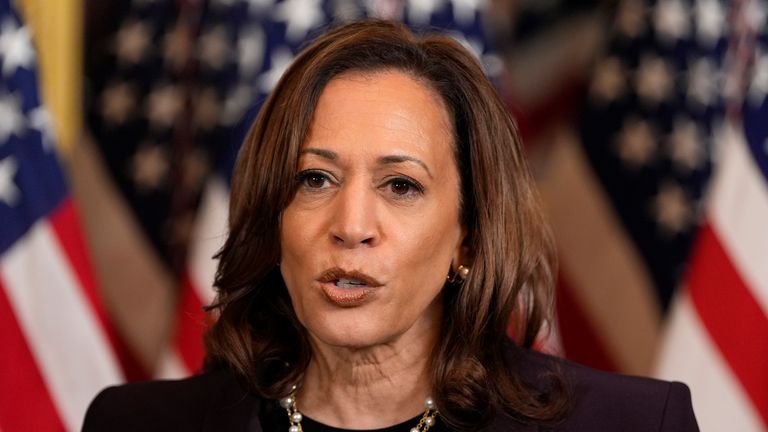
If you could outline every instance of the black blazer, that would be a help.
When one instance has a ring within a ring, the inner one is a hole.
[[[683,383],[671,383],[648,378],[632,377],[601,372],[531,351],[512,348],[511,365],[527,381],[535,385],[551,367],[553,363],[557,365],[573,395],[572,409],[564,420],[552,428],[521,423],[503,413],[498,414],[490,425],[481,430],[487,432],[526,431],[627,431],[698,431],[688,388]],[[217,371],[178,381],[157,381],[131,384],[109,388],[101,392],[91,404],[86,415],[83,431],[223,431],[262,432],[259,422],[260,400],[245,390],[231,372]]]

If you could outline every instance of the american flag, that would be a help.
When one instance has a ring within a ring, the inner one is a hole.
[[[682,379],[690,384],[693,399],[702,428],[717,430],[768,431],[768,266],[768,231],[765,226],[768,215],[768,32],[766,28],[766,4],[755,1],[735,1],[730,21],[733,30],[724,66],[727,113],[722,133],[717,139],[721,142],[716,169],[704,214],[704,225],[699,229],[691,261],[672,315],[657,372],[661,377]]]
[[[602,23],[608,33],[603,50],[585,84],[584,105],[579,105],[575,131],[564,128],[555,134],[547,163],[541,170],[541,185],[555,230],[561,259],[559,321],[566,356],[599,368],[685,381],[691,386],[694,408],[703,430],[763,430],[767,427],[768,317],[765,256],[768,251],[765,223],[767,193],[764,162],[766,155],[765,66],[766,3],[762,1],[670,0],[621,0]]]
[[[395,18],[419,30],[438,30],[451,35],[478,55],[492,77],[500,72],[500,61],[487,46],[487,38],[481,22],[481,0],[399,0],[215,0],[195,1],[135,0],[124,4],[112,36],[94,44],[106,62],[95,62],[91,72],[92,100],[88,122],[114,179],[164,263],[171,268],[179,282],[173,345],[165,352],[157,375],[164,377],[184,376],[199,370],[204,354],[201,337],[208,321],[201,308],[213,299],[212,283],[216,264],[211,258],[225,237],[228,181],[239,144],[260,105],[303,45],[332,25],[364,17]]]
[[[589,179],[599,185],[592,193],[580,189],[568,205],[592,213],[587,217],[559,221],[563,281],[561,305],[581,308],[593,330],[573,334],[565,323],[562,329],[566,353],[581,361],[596,362],[603,368],[636,373],[649,374],[662,325],[662,320],[684,269],[699,220],[702,198],[710,175],[714,150],[718,143],[714,136],[723,113],[723,103],[718,80],[725,51],[727,34],[726,9],[718,2],[688,2],[680,0],[649,1],[621,1],[611,21],[611,32],[604,52],[597,61],[586,89],[586,100],[578,119],[578,148],[587,172],[579,175],[577,186]],[[601,350],[592,350],[583,342],[591,333]],[[584,245],[591,245],[595,250],[585,254]],[[613,234],[600,237],[593,234],[607,231]]]
[[[56,155],[51,123],[38,91],[37,61],[30,31],[19,19],[9,0],[1,0],[0,5],[0,343],[4,352],[0,358],[0,429],[7,431],[50,430],[78,430],[87,407],[94,394],[107,385],[121,382],[122,374],[113,346],[115,340],[99,298],[80,234],[77,217]]]

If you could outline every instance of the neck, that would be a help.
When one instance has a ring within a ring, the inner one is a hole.
[[[405,335],[394,342],[363,348],[332,347],[312,339],[313,357],[306,371],[302,385],[297,393],[298,407],[304,414],[318,421],[335,427],[355,429],[370,429],[381,428],[403,422],[424,412],[424,399],[431,395],[430,370],[432,352],[437,334],[423,334],[414,339]]]

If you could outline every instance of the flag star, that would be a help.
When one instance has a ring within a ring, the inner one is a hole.
[[[627,167],[632,168],[640,168],[649,163],[655,156],[657,149],[657,142],[655,134],[648,122],[636,119],[628,119],[617,136],[617,150],[620,157]]]
[[[334,20],[341,22],[347,22],[356,20],[362,17],[361,5],[360,7],[355,0],[334,0],[333,5],[333,14]]]
[[[286,0],[276,6],[273,15],[274,20],[286,23],[286,39],[293,43],[299,43],[305,39],[309,31],[317,27],[325,22],[325,16],[321,8],[321,0]]]
[[[197,125],[204,130],[212,130],[219,122],[221,114],[221,105],[217,91],[212,87],[207,87],[198,92],[195,98],[194,109],[194,117]]]
[[[138,20],[132,20],[123,24],[115,36],[115,48],[118,59],[121,61],[133,64],[140,63],[151,47],[150,30],[147,24]]]
[[[380,19],[388,19],[402,21],[403,19],[403,8],[400,2],[373,0],[362,0],[362,5],[368,16]]]
[[[233,126],[240,120],[245,111],[250,105],[253,99],[253,92],[250,85],[241,83],[235,87],[225,100],[221,119],[221,123],[225,126]]]
[[[632,39],[636,38],[645,32],[646,27],[645,20],[645,5],[643,1],[639,0],[623,0],[620,5],[617,13],[616,20],[618,30],[625,36]]]
[[[183,107],[183,96],[182,92],[176,85],[168,84],[156,86],[147,97],[147,118],[153,125],[163,128],[171,128],[179,116]]]
[[[669,153],[671,158],[675,165],[687,172],[699,169],[704,161],[706,146],[704,137],[696,123],[688,119],[679,119],[675,121],[672,133],[669,138]]]
[[[292,61],[294,56],[286,47],[280,47],[273,51],[271,58],[271,65],[270,69],[260,76],[259,87],[262,93],[269,93],[277,84],[279,80]]]
[[[2,72],[3,76],[8,77],[15,73],[19,67],[26,68],[30,68],[35,60],[35,56],[31,40],[31,34],[25,26],[18,26],[14,19],[10,16],[5,18],[0,27],[0,59],[2,62]]]
[[[249,15],[253,15],[261,12],[270,10],[273,5],[274,5],[275,1],[273,0],[244,0],[248,6],[248,11]]]
[[[753,0],[747,2],[746,6],[743,10],[744,17],[750,25],[751,28],[757,32],[766,31],[766,24],[768,20],[768,6],[766,0]]]
[[[178,71],[186,65],[190,57],[192,49],[192,43],[190,34],[190,30],[187,25],[183,24],[183,20],[179,20],[172,30],[166,33],[163,39],[163,56],[165,61],[173,71]]]
[[[21,192],[15,183],[13,179],[18,169],[18,164],[16,160],[12,155],[1,160],[0,161],[0,201],[5,202],[10,208],[17,204],[21,196]]]
[[[476,38],[467,38],[466,34],[456,31],[452,31],[448,33],[451,37],[474,55],[476,59],[480,59],[483,52],[483,45],[482,41]]]
[[[726,24],[725,19],[725,14],[719,0],[697,0],[694,8],[697,38],[702,45],[713,47],[724,33],[724,28]]]
[[[703,108],[709,107],[714,103],[718,93],[719,72],[713,61],[707,57],[702,57],[695,61],[690,68],[687,74],[687,90],[686,92],[688,101]]]
[[[408,11],[408,21],[412,24],[419,25],[428,24],[431,19],[432,15],[443,7],[444,0],[407,0],[406,6]]]
[[[260,69],[264,60],[266,48],[266,36],[260,26],[252,26],[242,32],[238,40],[237,48],[238,52],[238,67],[241,78],[252,78]]]
[[[503,73],[505,65],[503,60],[497,55],[490,52],[485,54],[481,58],[481,62],[484,69],[486,73],[489,77],[499,77]]]
[[[481,6],[481,0],[449,0],[452,6],[453,14],[453,19],[460,25],[465,26],[469,26],[475,21],[477,13]]]
[[[43,148],[47,151],[52,151],[54,148],[54,139],[55,141],[52,119],[48,110],[41,105],[31,110],[28,115],[29,121],[29,126],[33,129],[37,130],[41,133]]]
[[[663,233],[667,235],[673,235],[682,233],[690,228],[694,220],[694,212],[692,207],[692,203],[681,186],[673,182],[665,182],[661,187],[657,195],[653,197],[650,207],[651,212]]]
[[[624,93],[626,88],[626,73],[623,63],[616,57],[608,57],[600,62],[595,71],[590,88],[590,94],[597,102],[604,103],[610,103],[621,97]]]
[[[17,96],[12,94],[0,95],[0,145],[6,144],[12,134],[18,136],[25,130],[25,120],[21,108],[21,102]]]
[[[755,62],[752,79],[748,91],[748,98],[751,105],[755,107],[760,107],[768,94],[768,53],[759,54]]]
[[[674,42],[680,39],[688,37],[690,33],[690,17],[689,12],[680,0],[659,0],[654,11],[654,21],[657,34],[664,40],[668,42]]]
[[[673,82],[672,71],[666,60],[661,57],[653,55],[646,55],[641,58],[636,77],[636,93],[647,103],[656,104],[669,98],[673,89]]]
[[[206,31],[199,39],[200,49],[200,57],[204,64],[215,70],[219,70],[233,59],[233,53],[230,47],[230,43],[226,28],[222,24]]]
[[[159,146],[145,143],[141,145],[132,158],[130,166],[130,170],[132,178],[138,190],[144,192],[155,190],[161,187],[166,178],[169,169],[169,165],[167,155],[164,149]]]
[[[116,125],[123,125],[129,118],[133,114],[136,102],[134,91],[131,85],[125,82],[118,82],[108,85],[103,91],[101,97],[101,114],[106,122]]]

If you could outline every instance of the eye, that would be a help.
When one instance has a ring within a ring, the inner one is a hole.
[[[307,170],[299,173],[296,178],[298,185],[310,189],[323,189],[328,187],[331,185],[332,181],[329,175],[320,171],[314,170]]]
[[[389,181],[388,185],[391,192],[400,197],[410,197],[423,192],[423,187],[417,182],[413,180],[405,178],[396,178]]]

